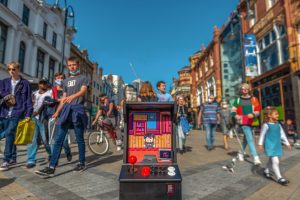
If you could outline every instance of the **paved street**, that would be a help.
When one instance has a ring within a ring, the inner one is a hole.
[[[237,162],[234,175],[222,170],[221,166],[229,161],[238,148],[238,144],[235,139],[230,139],[230,150],[227,151],[222,148],[222,135],[218,132],[216,144],[216,149],[210,152],[206,151],[204,135],[204,131],[192,131],[187,140],[188,152],[182,155],[178,154],[178,161],[183,178],[183,199],[188,200],[205,199],[209,200],[226,199],[282,199],[299,199],[300,189],[300,182],[298,181],[300,177],[300,150],[295,149],[291,151],[286,150],[281,163],[281,168],[283,173],[291,182],[288,187],[281,186],[273,181],[267,180],[262,177],[262,168],[258,167],[253,167],[250,156],[245,162]],[[18,165],[9,171],[5,172],[0,172],[0,199],[50,199],[97,199],[106,200],[118,199],[118,180],[119,172],[122,161],[122,154],[113,150],[110,155],[101,158],[93,155],[89,152],[87,153],[88,169],[82,173],[76,173],[72,172],[73,166],[76,162],[77,156],[77,146],[73,144],[72,148],[74,157],[72,163],[67,163],[66,159],[63,155],[60,161],[60,165],[57,169],[55,178],[43,179],[33,173],[37,168],[28,170],[24,167],[26,156],[26,152],[24,147],[19,148],[19,156]],[[41,149],[38,158],[38,168],[42,168],[46,165],[44,149]],[[265,164],[267,160],[263,155],[262,159]],[[1,144],[3,148],[3,140]]]

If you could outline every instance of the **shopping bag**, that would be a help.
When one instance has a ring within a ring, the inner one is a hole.
[[[32,142],[33,137],[35,128],[35,122],[31,120],[27,121],[26,119],[19,121],[17,128],[16,135],[14,143],[16,145],[24,145],[31,144]]]
[[[185,135],[189,134],[190,127],[187,119],[185,118],[187,117],[182,117],[184,116],[180,117],[180,124],[182,128],[184,134],[187,134]]]

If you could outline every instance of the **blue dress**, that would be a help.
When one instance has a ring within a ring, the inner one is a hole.
[[[268,127],[268,129],[265,136],[264,144],[265,154],[270,157],[271,156],[282,156],[282,152],[281,137],[281,128],[279,123],[274,123],[276,124],[271,123],[267,123]]]

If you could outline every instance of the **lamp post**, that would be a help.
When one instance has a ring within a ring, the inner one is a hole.
[[[75,19],[74,10],[72,6],[67,4],[67,2],[68,1],[64,0],[64,6],[63,11],[64,9],[64,30],[63,34],[62,49],[62,55],[61,62],[59,67],[59,71],[63,71],[65,51],[65,46],[66,34],[68,26],[68,18],[72,19],[72,24],[70,30],[74,32],[76,32],[75,26]],[[60,0],[56,0],[54,7],[56,8],[60,8],[59,5]]]

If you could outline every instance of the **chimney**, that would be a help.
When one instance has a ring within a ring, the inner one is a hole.
[[[98,63],[97,62],[93,62],[92,67],[93,65],[93,73],[97,75],[98,73]]]
[[[83,49],[82,52],[83,57],[87,59],[88,58],[88,54],[87,49]]]
[[[99,70],[98,72],[98,76],[101,80],[102,79],[103,73],[103,68],[101,67],[97,70]]]

